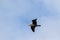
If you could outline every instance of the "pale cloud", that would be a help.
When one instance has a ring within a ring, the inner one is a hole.
[[[60,25],[60,18],[59,20],[60,16],[59,13],[60,15],[59,10],[60,10],[59,7],[60,9],[59,5],[59,3],[60,5],[59,0],[54,0],[56,1],[52,0],[42,0],[44,1],[38,0],[34,0],[30,1],[26,0],[4,0],[6,1],[2,0],[3,1],[0,1],[1,6],[0,4],[1,8],[0,6],[0,33],[1,37],[0,35],[0,40],[60,40],[60,28],[59,30],[60,26],[59,23]],[[34,33],[32,32],[29,26],[28,26],[32,19],[35,19],[33,18],[38,18],[38,24],[41,24],[42,26],[38,28],[36,28],[36,32]],[[42,2],[41,9],[40,8],[40,2]],[[53,13],[55,15],[51,16]],[[46,16],[47,14],[49,16]],[[44,15],[45,13],[46,15]],[[52,14],[50,15],[48,14]]]
[[[32,6],[32,5],[29,1],[25,0],[26,1],[22,0],[23,1],[19,0],[4,0],[6,1],[3,0],[1,2],[0,0],[1,3],[0,4],[1,8],[0,6],[1,9],[0,9],[2,12],[2,14],[5,14],[9,16],[20,16],[20,15],[28,13],[30,10],[31,12]]]
[[[58,15],[60,14],[60,10],[59,12],[60,8],[60,0],[44,0],[44,4],[45,4],[47,9],[49,10],[53,9],[51,10],[55,12],[56,13],[52,13]]]
[[[18,32],[20,35],[21,30],[19,33],[18,29],[19,30],[18,28],[20,24],[21,25],[18,21],[18,24],[17,21],[13,18],[5,17],[3,18],[4,17],[0,18],[0,40],[15,40],[17,38]]]
[[[13,1],[15,0],[0,0],[0,40],[20,40],[22,38],[19,36],[23,36],[21,35],[22,33],[20,29],[22,28],[19,28],[23,26],[22,25],[23,23],[19,21],[21,20],[18,20],[18,17],[23,14],[25,14],[31,10],[32,6],[32,4],[28,1],[24,0],[26,1],[23,0],[19,1],[20,0],[15,1],[17,0]]]
[[[60,32],[59,27],[60,29],[60,24],[59,26],[60,22],[57,18],[57,20],[46,17],[41,17],[43,18],[40,18],[42,25],[41,23],[42,26],[40,30],[41,30],[43,37],[41,38],[45,38],[42,40],[58,40],[56,39],[60,40],[60,33],[59,35]]]

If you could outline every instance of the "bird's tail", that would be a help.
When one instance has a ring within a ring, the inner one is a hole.
[[[36,26],[40,26],[42,25],[38,25]]]

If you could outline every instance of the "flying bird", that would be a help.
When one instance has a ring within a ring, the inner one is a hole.
[[[38,26],[42,26],[41,25],[37,25],[37,19],[33,19],[32,22],[33,23],[28,26],[31,26],[31,30],[34,32],[35,32],[35,28]]]

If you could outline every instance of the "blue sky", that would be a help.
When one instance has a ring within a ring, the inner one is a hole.
[[[0,40],[60,40],[60,0],[0,0]],[[39,19],[37,20],[39,25],[40,24],[43,26],[36,28],[36,32],[34,33],[33,33],[28,25],[31,24],[31,20],[35,18]]]

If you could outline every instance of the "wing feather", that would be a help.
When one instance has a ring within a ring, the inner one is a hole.
[[[35,27],[33,26],[31,26],[31,29],[34,33],[35,31]]]
[[[35,20],[32,20],[32,24],[37,25],[37,19],[33,19]]]

